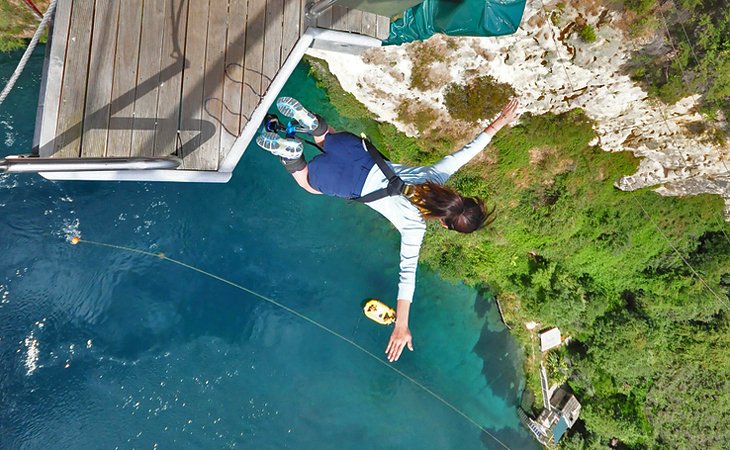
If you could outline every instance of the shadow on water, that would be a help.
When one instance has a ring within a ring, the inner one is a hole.
[[[501,322],[493,294],[487,289],[481,288],[475,299],[474,309],[480,318],[486,319],[482,328],[479,340],[475,345],[474,352],[483,360],[484,364],[482,372],[487,380],[488,386],[498,395],[510,403],[519,403],[519,392],[522,386],[516,386],[514,381],[519,379],[522,384],[522,372],[519,365],[522,359],[521,350],[515,341],[509,337],[509,332]],[[489,344],[497,341],[506,343],[506,348],[496,349]]]
[[[474,310],[480,319],[484,320],[479,339],[472,350],[483,362],[482,374],[488,387],[498,396],[503,398],[507,404],[519,405],[524,387],[524,376],[522,370],[523,353],[518,344],[510,335],[509,331],[502,322],[494,295],[488,287],[482,286],[477,289],[474,305]],[[514,443],[521,442],[528,448],[538,448],[538,444],[531,439],[525,429],[517,430],[506,428],[495,432],[501,441]],[[495,444],[493,439],[482,433],[481,439],[486,449]],[[493,342],[501,342],[506,346],[502,348],[494,348]]]

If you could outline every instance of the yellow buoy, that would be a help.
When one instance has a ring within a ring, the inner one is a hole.
[[[74,236],[70,241],[71,244],[74,245],[78,244],[80,242],[80,238],[76,236]]]
[[[363,309],[366,316],[370,319],[382,325],[387,325],[395,322],[395,311],[390,307],[381,302],[376,299],[370,299],[364,304]]]

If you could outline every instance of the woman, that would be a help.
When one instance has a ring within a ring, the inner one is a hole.
[[[494,210],[488,211],[483,201],[477,198],[465,197],[443,185],[455,172],[483,150],[498,131],[515,120],[518,103],[514,98],[502,110],[501,114],[473,140],[458,151],[429,166],[414,167],[375,161],[381,158],[368,149],[366,141],[350,133],[336,132],[319,116],[309,112],[295,99],[281,96],[276,103],[283,115],[294,119],[310,133],[324,152],[307,163],[303,156],[303,146],[300,140],[280,138],[276,133],[264,133],[257,138],[257,143],[263,148],[280,157],[283,165],[301,187],[310,193],[327,195],[362,201],[386,217],[401,233],[400,270],[395,326],[385,351],[389,361],[397,361],[405,347],[413,351],[412,338],[408,324],[410,307],[415,289],[415,278],[420,248],[426,229],[425,219],[437,220],[447,229],[470,233],[491,222],[491,216]],[[405,181],[405,189],[399,189],[394,181]],[[401,180],[393,180],[393,173]]]

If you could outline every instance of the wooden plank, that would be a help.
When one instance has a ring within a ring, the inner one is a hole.
[[[112,93],[112,100],[106,156],[130,156],[133,129],[135,88],[137,83],[138,59],[139,61],[141,27],[143,7],[143,0],[124,0],[119,12],[119,22],[116,47]]]
[[[329,8],[319,16],[316,21],[316,26],[320,28],[327,29],[331,29],[332,25],[332,17],[333,15],[332,8]]]
[[[271,82],[276,75],[281,65],[281,52],[283,32],[283,24],[284,0],[267,0],[266,7],[266,18],[264,38],[263,72],[262,87],[262,94],[265,94]]]
[[[199,40],[206,41],[201,36],[201,28],[194,28],[192,24],[188,25],[188,15],[197,16],[200,0],[170,0],[165,13],[164,36],[161,56],[159,78],[159,92],[156,117],[158,121],[152,156],[165,156],[176,153],[178,142],[177,138],[181,111],[181,93],[186,59],[191,66],[202,61],[202,55],[197,62],[186,50],[187,29],[195,30],[190,37],[191,41]],[[202,83],[198,103],[198,109],[202,100]],[[205,19],[207,24],[207,12]],[[188,13],[194,11],[192,15]]]
[[[41,127],[39,141],[39,156],[48,157],[52,155],[54,151],[53,141],[55,136],[57,122],[59,115],[59,100],[61,96],[61,92],[66,54],[66,46],[68,38],[73,0],[59,0],[55,14],[48,69],[45,82],[45,92],[41,123],[36,125]]]
[[[90,61],[83,129],[84,134],[81,153],[83,157],[103,157],[106,151],[110,114],[110,108],[118,26],[120,0],[98,0],[95,10]]]
[[[378,18],[376,14],[372,13],[364,12],[362,19],[361,30],[362,34],[372,37],[376,37],[377,31],[377,22]]]
[[[210,0],[207,43],[203,95],[203,107],[201,127],[201,146],[191,154],[191,161],[195,161],[195,168],[201,170],[217,170],[218,166],[221,140],[221,130],[223,87],[225,76],[226,27],[228,10],[228,0]]]
[[[61,92],[55,143],[54,157],[80,157],[82,130],[86,92],[86,86],[94,9],[94,0],[74,0],[67,43],[66,58]]]
[[[307,18],[305,14],[307,6],[311,0],[298,0],[300,12],[300,15],[298,19],[300,36],[303,34],[306,29],[310,26],[316,26],[317,20],[311,21]]]
[[[355,9],[350,9],[347,16],[348,25],[347,31],[354,33],[361,34],[362,25],[363,19],[363,12],[359,10]]]
[[[390,28],[390,18],[383,16],[377,16],[377,29],[376,38],[381,40],[385,40],[389,36]]]
[[[130,156],[152,156],[155,142],[155,126],[157,110],[157,98],[159,90],[160,61],[165,30],[165,15],[167,2],[153,1],[148,0],[137,6],[142,14],[139,24],[137,41],[138,49],[134,63],[134,77],[135,85],[131,92],[126,91],[125,96],[131,94],[131,101],[124,100],[125,107],[119,110],[114,122],[120,129],[118,137],[121,146],[123,141],[127,141],[127,151]]]
[[[38,100],[35,117],[35,125],[33,133],[32,146],[31,154],[38,156],[39,148],[40,136],[43,113],[44,100],[46,96],[46,82],[48,74],[50,59],[51,42],[53,31],[53,26],[52,21],[48,25],[47,34],[48,32],[47,42],[43,51],[44,56],[41,74],[41,82],[39,87]]]
[[[243,88],[242,111],[241,109],[242,121],[241,126],[244,127],[256,107],[260,101],[260,96],[262,92],[262,80],[264,41],[263,36],[265,28],[265,12],[266,4],[265,0],[249,0],[247,6],[248,10],[247,19],[247,30],[245,48],[245,68],[243,76],[244,83]]]
[[[300,0],[285,0],[284,6],[283,23],[283,32],[281,54],[281,64],[285,62],[291,51],[296,44],[301,34],[300,27],[300,22],[299,18],[303,14]]]
[[[189,66],[184,69],[183,76],[180,130],[183,146],[181,150],[181,155],[183,159],[183,168],[190,169],[196,169],[198,163],[196,150],[201,146],[201,122],[203,110],[203,99],[205,68],[205,55],[207,44],[208,15],[210,4],[209,0],[191,0],[188,16],[188,30],[185,41],[185,57],[189,62]]]
[[[347,17],[348,9],[342,6],[338,5],[334,5],[331,9],[332,16],[330,29],[344,31],[346,31],[348,27],[348,21]]]
[[[221,148],[220,161],[226,156],[233,143],[240,133],[241,127],[241,119],[240,115],[242,98],[244,55],[246,36],[246,26],[247,0],[230,0],[225,63],[225,75],[223,91],[222,125],[221,136]]]

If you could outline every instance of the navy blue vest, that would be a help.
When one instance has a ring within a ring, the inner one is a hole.
[[[349,199],[360,197],[367,176],[375,162],[363,147],[361,138],[351,133],[342,132],[326,135],[323,147],[324,153],[316,156],[308,163],[310,185],[324,194]]]

